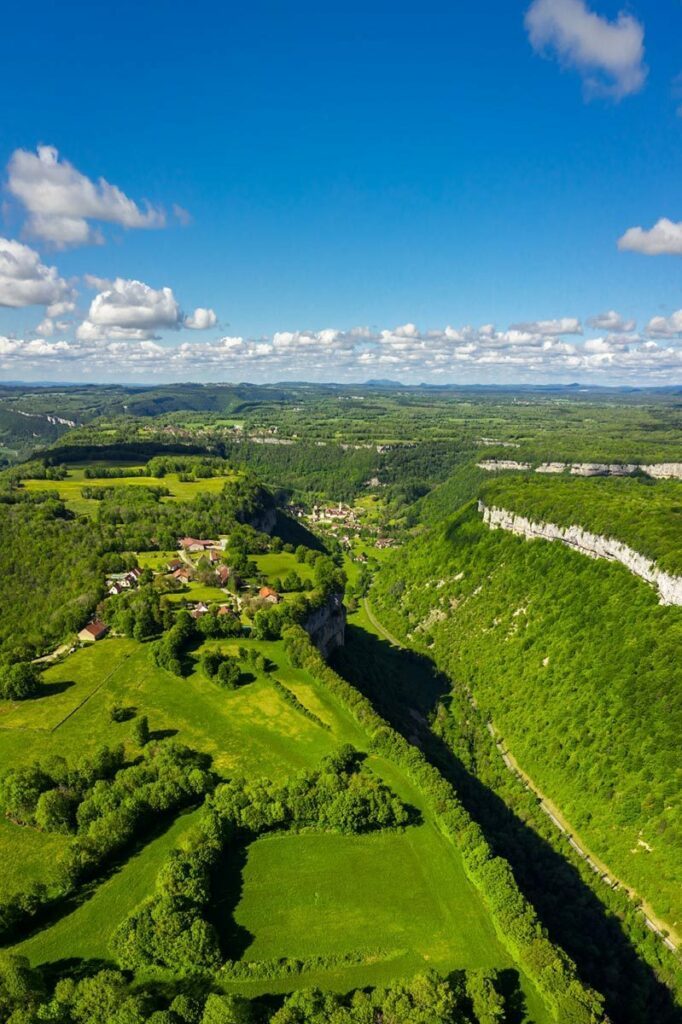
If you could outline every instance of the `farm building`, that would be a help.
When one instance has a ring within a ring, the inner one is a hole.
[[[179,540],[179,543],[181,547],[190,552],[202,552],[218,546],[218,542],[213,540],[203,540],[189,537],[185,537]]]
[[[94,642],[102,638],[108,630],[108,626],[99,620],[93,620],[80,630],[78,634],[79,639],[84,642]]]

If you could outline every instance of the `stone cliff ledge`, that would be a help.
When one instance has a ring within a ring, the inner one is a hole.
[[[486,524],[493,529],[500,528],[529,539],[540,538],[551,541],[557,540],[589,557],[617,561],[624,565],[629,571],[657,587],[662,605],[682,605],[682,576],[675,576],[660,569],[654,562],[618,540],[591,533],[576,525],[561,527],[551,523],[534,522],[523,516],[503,508],[489,507],[479,500],[478,507]]]

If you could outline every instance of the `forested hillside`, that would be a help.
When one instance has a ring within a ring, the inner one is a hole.
[[[485,527],[472,504],[393,556],[381,569],[371,596],[387,626],[431,654],[457,687],[469,688],[522,765],[556,803],[594,851],[644,896],[675,927],[682,919],[680,892],[682,853],[682,805],[678,781],[682,773],[678,739],[682,722],[682,694],[676,682],[682,645],[682,614],[679,608],[659,607],[655,593],[621,566],[594,561],[558,545],[522,539]]]
[[[97,488],[98,504],[95,517],[74,516],[50,489],[59,487],[56,482],[45,481],[45,490],[28,495],[20,488],[5,489],[0,495],[0,517],[3,543],[0,549],[0,651],[5,655],[37,654],[81,628],[104,594],[105,575],[136,564],[135,552],[173,549],[180,535],[213,536],[226,532],[236,523],[248,522],[272,505],[272,494],[252,479],[241,478],[223,486],[219,493],[200,493],[194,501],[176,502],[164,501],[164,488],[119,486]]]
[[[593,533],[617,539],[654,561],[663,569],[676,574],[682,573],[682,488],[678,480],[654,481],[647,477],[621,478],[614,477],[586,479],[575,477],[550,478],[523,474],[498,477],[481,488],[479,492],[485,504],[510,510],[536,521],[543,521],[566,527],[576,524]]]

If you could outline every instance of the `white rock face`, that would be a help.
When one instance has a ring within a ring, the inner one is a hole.
[[[492,529],[500,528],[529,539],[540,538],[552,541],[557,540],[590,557],[619,562],[634,574],[657,587],[660,597],[660,603],[666,605],[682,605],[682,576],[676,576],[659,569],[656,563],[616,539],[593,534],[575,525],[565,528],[549,523],[535,523],[525,517],[505,509],[485,506],[480,500],[478,506],[485,523]]]
[[[530,463],[510,460],[501,460],[491,459],[478,462],[477,467],[487,471],[510,470],[527,470],[531,469]]]
[[[586,463],[577,463],[570,466],[570,474],[580,476],[628,476],[633,474],[637,470],[637,466],[633,464],[608,464]]]
[[[615,476],[619,477],[630,476],[640,471],[655,479],[682,479],[682,463],[667,463],[643,465],[635,464],[626,464],[578,463],[570,464],[559,462],[545,462],[534,468],[535,473],[552,474],[560,474],[568,469],[571,475],[586,477],[601,476]],[[488,459],[477,463],[478,468],[488,471],[526,471],[532,469],[531,463],[511,460]]]
[[[682,463],[662,463],[660,464],[645,465],[640,468],[647,474],[652,477],[661,479],[670,478],[682,479]]]

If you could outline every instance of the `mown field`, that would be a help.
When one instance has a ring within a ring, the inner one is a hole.
[[[98,506],[97,499],[83,497],[83,489],[100,487],[104,488],[129,487],[166,487],[171,494],[165,500],[190,500],[203,493],[217,494],[221,491],[225,483],[236,479],[238,474],[212,477],[198,480],[182,481],[177,473],[168,473],[164,477],[142,476],[104,477],[86,477],[84,473],[86,464],[69,468],[66,478],[62,480],[24,479],[22,485],[27,491],[33,492],[49,490],[57,493],[71,511],[78,514],[92,515]],[[112,462],[109,468],[142,469],[142,466],[125,466]]]
[[[243,874],[231,882],[242,889],[234,919],[253,939],[241,952],[245,959],[373,951],[367,963],[326,968],[315,973],[316,983],[341,991],[357,984],[380,983],[433,966],[443,971],[474,966],[513,967],[476,892],[467,879],[458,856],[429,819],[403,830],[360,837],[312,834],[259,839],[248,849]],[[153,737],[173,733],[177,739],[211,755],[216,769],[224,778],[236,773],[281,778],[316,764],[344,741],[366,750],[368,740],[353,718],[304,670],[289,667],[280,642],[211,640],[191,653],[196,661],[207,644],[237,654],[237,647],[256,647],[277,666],[271,673],[255,672],[250,662],[244,662],[245,685],[227,692],[205,678],[199,667],[182,679],[152,665],[149,646],[127,639],[106,639],[48,668],[43,676],[44,695],[22,704],[1,704],[0,764],[22,763],[54,753],[75,756],[118,741],[130,744],[134,720],[113,724],[108,710],[114,703],[148,717]],[[161,825],[61,913],[16,948],[36,964],[109,958],[108,942],[117,925],[153,888],[161,863],[194,819],[191,811]],[[6,881],[17,880],[25,861],[36,878],[47,879],[66,838],[25,829],[6,822],[0,829],[0,852]],[[380,758],[371,757],[368,764],[406,801],[422,810],[422,799],[397,768]],[[292,990],[302,982],[291,976],[264,982],[226,982],[225,988],[245,993]],[[273,686],[273,678],[285,685],[324,726],[292,707]],[[528,1004],[539,1024],[547,1020],[532,987],[523,982]]]

